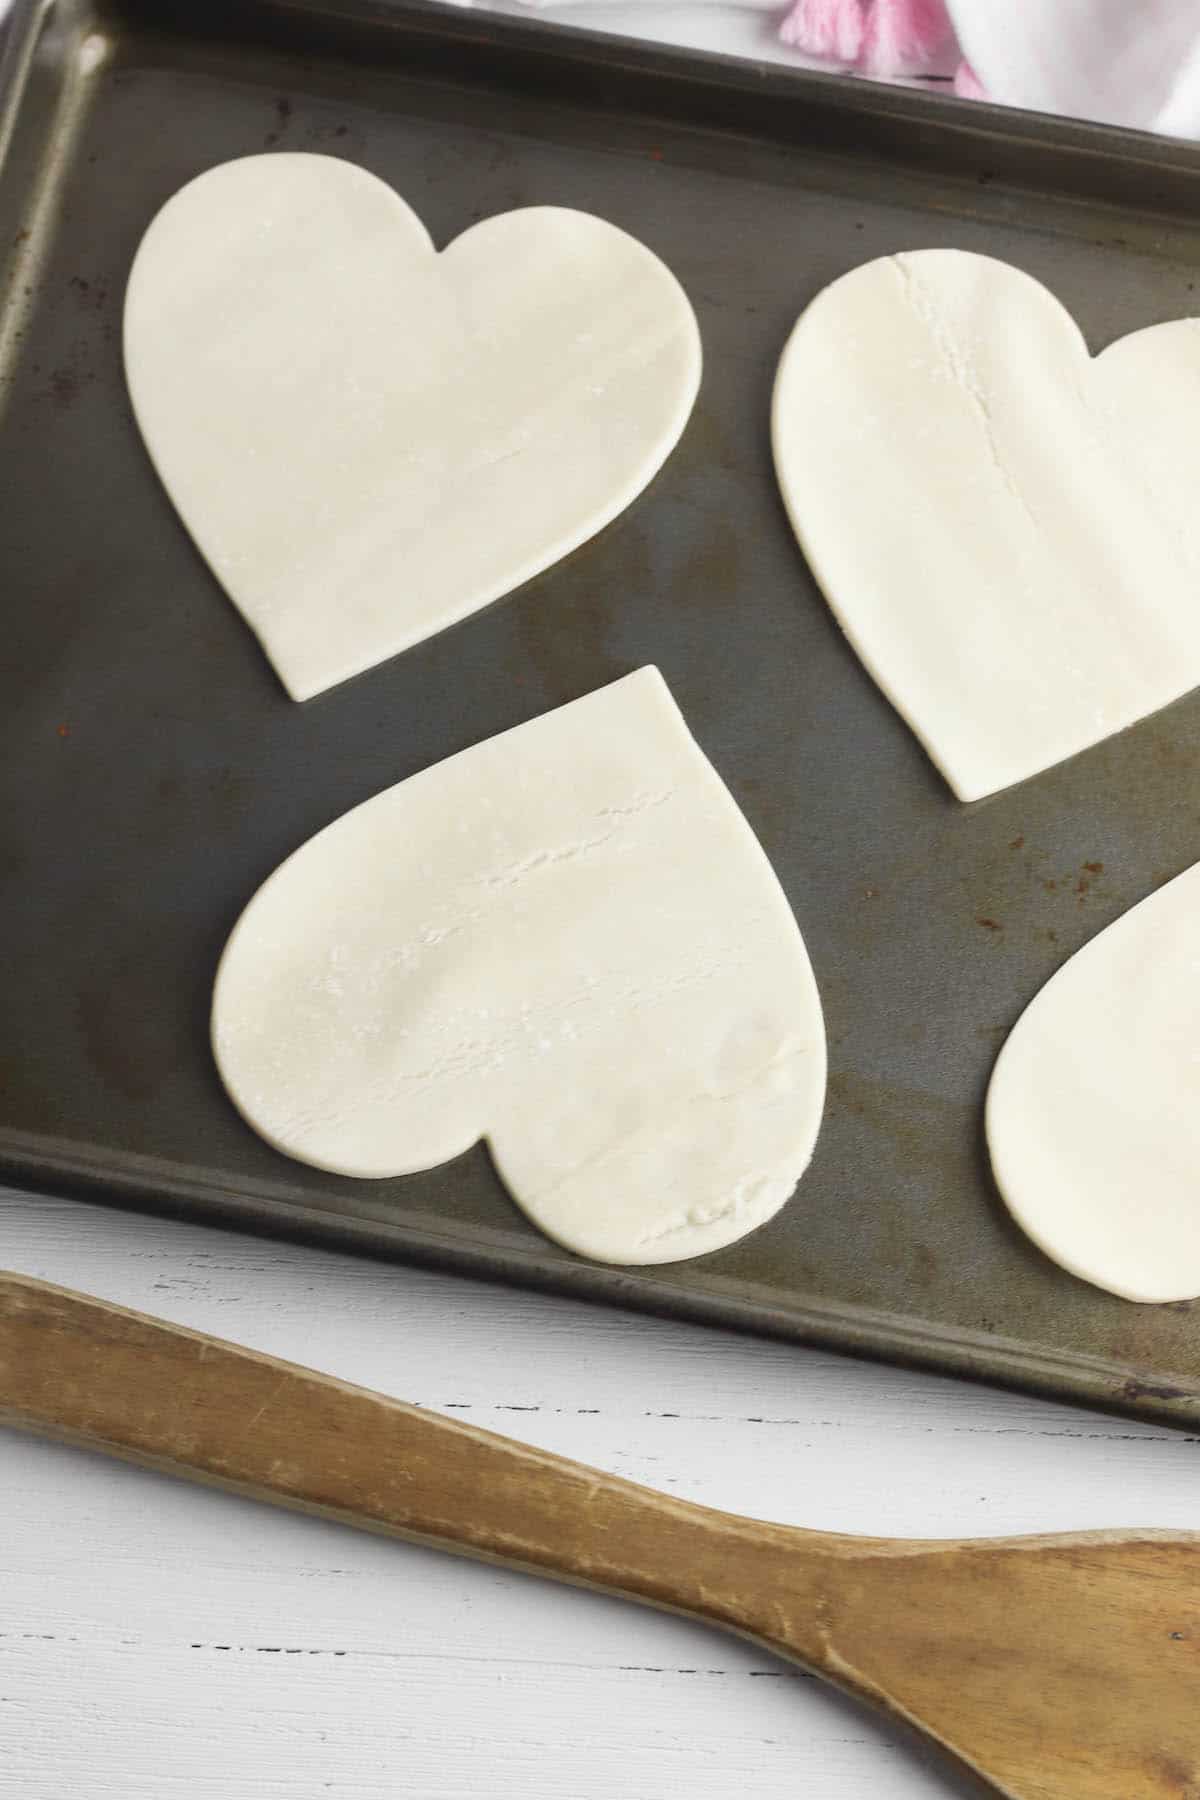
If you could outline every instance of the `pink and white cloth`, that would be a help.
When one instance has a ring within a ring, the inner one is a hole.
[[[478,5],[517,14],[534,7],[544,16],[598,29],[759,58],[852,70],[874,78],[910,80],[930,75],[952,76],[957,92],[1010,105],[1200,139],[1200,4],[1193,0],[859,0],[685,0],[473,0]]]

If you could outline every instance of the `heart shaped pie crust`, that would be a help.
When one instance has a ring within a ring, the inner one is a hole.
[[[773,870],[735,802],[696,744],[656,669],[649,668],[450,758],[367,801],[306,842],[258,891],[232,933],[218,972],[213,1007],[214,1054],[229,1093],[251,1126],[287,1155],[346,1176],[383,1177],[432,1168],[486,1137],[503,1182],[530,1218],[561,1245],[595,1258],[634,1265],[676,1261],[729,1243],[772,1216],[789,1197],[813,1153],[825,1094],[825,1042],[819,998],[800,932]]]
[[[679,284],[653,253],[615,226],[577,211],[539,206],[482,220],[437,254],[421,221],[394,191],[355,164],[314,154],[271,154],[218,165],[179,191],[152,221],[134,261],[125,308],[125,363],[135,414],[158,473],[205,558],[258,637],[292,697],[306,699],[460,620],[554,563],[613,519],[650,481],[682,433],[698,388],[701,358],[697,322]]]
[[[1074,320],[1042,285],[1002,262],[958,250],[926,250],[888,257],[860,267],[825,289],[801,316],[781,359],[774,395],[773,436],[777,471],[790,517],[814,575],[862,662],[913,729],[960,799],[972,800],[1037,773],[1145,717],[1200,684],[1200,451],[1200,320],[1177,321],[1138,331],[1092,357]]]

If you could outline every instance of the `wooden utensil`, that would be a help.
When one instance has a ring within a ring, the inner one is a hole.
[[[835,1535],[756,1521],[685,1502],[312,1371],[32,1279],[0,1272],[0,1421],[172,1473],[360,1527],[599,1589],[725,1627],[811,1670],[917,1729],[1013,1800],[1197,1800],[1200,1795],[1200,1534],[1138,1530],[992,1540],[912,1541]]]

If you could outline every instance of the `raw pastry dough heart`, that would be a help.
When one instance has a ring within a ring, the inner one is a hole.
[[[1018,1020],[997,1061],[987,1098],[987,1133],[997,1184],[1014,1217],[1039,1247],[1075,1275],[1124,1297],[1152,1303],[1200,1296],[1200,951],[1197,947],[1200,889],[1200,864],[1138,904],[1079,951],[1045,985]]]
[[[551,1237],[582,1254],[626,1264],[671,1262],[728,1244],[774,1214],[789,1196],[812,1155],[824,1103],[825,1041],[818,994],[797,924],[767,859],[729,793],[692,739],[657,670],[649,668],[453,757],[362,804],[304,845],[262,886],[233,930],[213,995],[213,1043],[223,1082],[248,1123],[287,1155],[342,1174],[374,1178],[430,1169],[487,1137],[500,1175],[525,1212]]]
[[[866,667],[912,727],[960,799],[972,800],[1036,773],[1129,725],[1200,684],[1200,450],[1200,320],[1177,321],[1133,333],[1092,360],[1074,320],[1040,284],[1002,262],[963,252],[931,249],[863,265],[824,290],[801,317],[782,357],[775,390],[773,430],[777,471],[796,533],[831,607]]]
[[[439,255],[411,208],[373,174],[333,157],[277,153],[224,164],[195,179],[164,205],[145,235],[131,273],[125,312],[125,364],[136,417],[159,474],[204,556],[251,626],[293,698],[304,699],[385,659],[471,613],[555,562],[614,518],[650,481],[682,433],[699,385],[698,327],[682,289],[655,255],[616,227],[580,212],[540,206],[490,218],[466,231]]]

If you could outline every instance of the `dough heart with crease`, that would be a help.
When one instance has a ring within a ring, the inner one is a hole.
[[[255,632],[292,697],[303,700],[454,623],[549,566],[612,520],[650,481],[682,433],[699,385],[698,326],[684,292],[657,256],[615,226],[577,211],[539,206],[490,218],[470,228],[439,255],[412,209],[373,174],[333,157],[277,153],[220,165],[192,181],[164,205],[144,236],[130,278],[125,311],[126,372],[135,412],[156,469],[204,556]]]
[[[858,654],[962,799],[975,799],[1034,774],[1136,722],[1200,684],[1200,437],[1200,321],[1180,320],[1143,329],[1114,342],[1093,360],[1074,320],[1042,285],[1004,263],[963,251],[927,250],[889,257],[857,268],[820,294],[801,317],[782,357],[775,390],[773,430],[777,470],[792,522],[817,581]]]
[[[723,783],[695,743],[656,669],[649,667],[405,780],[330,824],[282,865],[250,902],[227,944],[215,985],[212,1040],[222,1079],[243,1116],[268,1141],[292,1157],[343,1175],[372,1178],[428,1170],[487,1138],[501,1179],[536,1224],[568,1248],[615,1263],[666,1263],[724,1246],[774,1215],[794,1190],[816,1143],[825,1088],[825,1038],[817,990],[797,924],[767,858]]]

